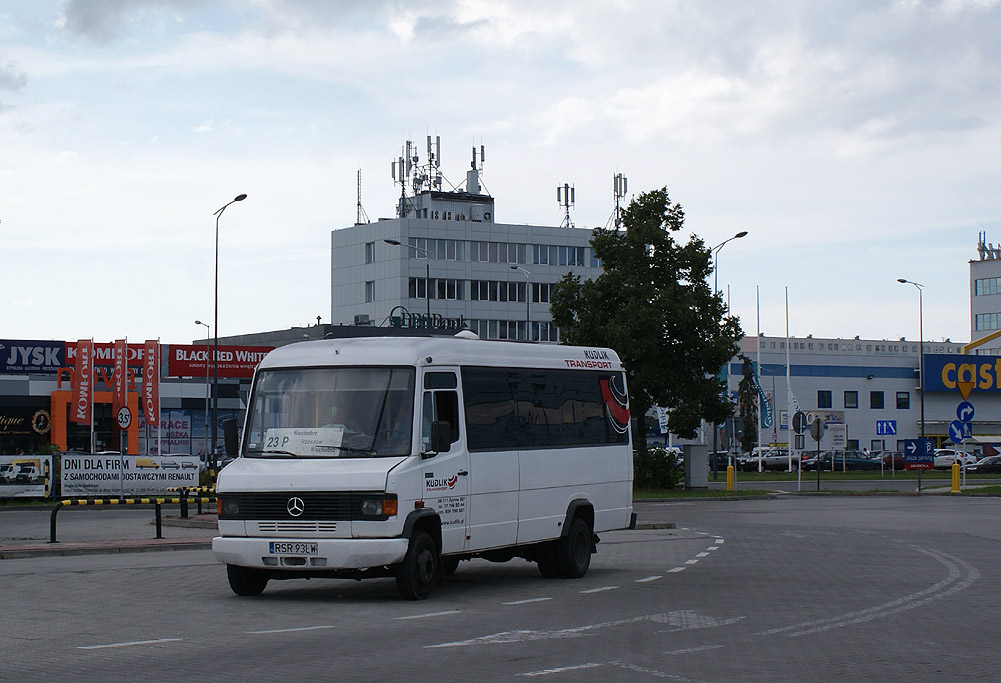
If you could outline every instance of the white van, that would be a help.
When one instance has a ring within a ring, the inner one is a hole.
[[[227,567],[230,586],[239,595],[260,595],[269,579],[395,577],[400,594],[409,599],[428,598],[442,574],[454,572],[460,560],[478,558],[503,562],[518,557],[537,562],[543,576],[577,578],[586,574],[599,531],[627,528],[632,516],[632,462],[628,404],[623,366],[614,352],[608,349],[487,341],[471,338],[392,338],[326,340],[300,343],[272,350],[257,368],[238,457],[220,473],[216,486],[220,535],[213,540],[213,552]]]

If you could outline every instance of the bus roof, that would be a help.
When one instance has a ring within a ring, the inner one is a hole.
[[[510,342],[450,337],[362,337],[301,342],[280,347],[268,353],[259,365],[259,369],[318,366],[407,366],[452,365],[538,368],[542,369],[623,370],[621,362],[615,352],[605,348]]]

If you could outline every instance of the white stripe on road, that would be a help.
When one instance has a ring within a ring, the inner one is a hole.
[[[131,646],[155,644],[169,642],[181,642],[182,638],[165,638],[159,639],[136,641],[131,641],[107,644],[84,646],[78,646],[77,649],[86,650],[127,647]]]
[[[690,559],[685,561],[686,566],[687,565],[693,565],[699,562],[699,560],[697,559]]]
[[[696,554],[696,557],[701,558],[707,557],[709,554],[710,553],[705,551]]]
[[[596,663],[588,663],[583,665],[569,666],[543,670],[518,674],[520,676],[531,677],[542,676],[551,674],[599,667],[604,665]]]
[[[435,612],[415,615],[396,617],[395,620],[409,620],[432,617],[442,616],[461,613],[459,610],[449,610],[445,611]]]
[[[680,572],[686,569],[686,567],[683,566],[679,567],[675,567],[667,571],[670,573],[675,573]]]
[[[286,633],[306,631],[329,629],[336,628],[332,625],[316,625],[318,626],[299,627],[254,631],[249,631],[244,633],[257,635],[262,634],[267,634]]]
[[[534,598],[502,603],[503,605],[508,606],[513,606],[532,603],[546,601],[553,599],[549,597],[541,597],[539,598]]]
[[[654,581],[663,577],[660,575],[653,575],[655,576],[650,576],[634,581],[637,583],[642,583]]]
[[[580,591],[581,594],[589,594],[615,590],[619,588],[618,586],[605,586],[603,587],[595,588],[587,590]]]

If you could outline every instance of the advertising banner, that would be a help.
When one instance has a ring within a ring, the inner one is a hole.
[[[24,374],[28,373],[49,374],[56,374],[60,368],[65,366],[70,362],[66,359],[67,343],[60,341],[5,340],[0,340],[0,374]]]
[[[947,354],[925,354],[924,359],[925,380],[923,384],[926,391],[942,392],[953,391],[959,393],[965,392],[964,399],[971,391],[992,392],[1001,392],[1001,358],[994,356],[979,356]]]
[[[35,455],[0,455],[0,498],[45,497],[49,495],[51,484],[51,469],[52,457]]]
[[[118,342],[95,342],[93,350],[93,362],[96,367],[105,366],[113,366],[115,362],[115,347]],[[126,344],[126,366],[133,368],[140,368],[143,364],[144,345],[140,344]],[[75,358],[75,348],[72,344],[68,344],[66,350],[66,365],[71,365]]]
[[[146,340],[143,359],[144,364],[142,400],[145,422],[153,426],[159,425],[159,400],[160,348],[158,340]]]
[[[169,345],[169,353],[167,375],[171,377],[204,377],[207,373],[214,376],[214,366],[211,355],[213,347],[209,345],[173,345]],[[251,378],[255,369],[266,354],[274,348],[270,346],[218,346],[218,373],[220,377],[233,378]]]
[[[127,385],[126,364],[127,344],[125,339],[120,340],[116,340],[114,350],[114,359],[113,414],[117,414],[120,408],[127,405]]]
[[[187,411],[175,410],[163,411],[159,425],[154,426],[146,421],[145,411],[140,412],[139,431],[143,436],[140,440],[140,448],[146,452],[153,454],[159,454],[157,444],[161,445],[164,454],[188,454],[192,453],[191,438],[191,418]],[[144,438],[148,430],[149,437],[148,441]]]
[[[92,340],[79,340],[76,344],[72,387],[71,410],[69,420],[74,423],[81,424],[91,424],[93,400],[93,383],[94,377],[92,357],[93,345]]]
[[[102,455],[75,454],[62,456],[62,483],[61,496],[117,496],[123,493],[127,496],[146,495],[168,496],[174,494],[167,489],[181,487],[196,487],[199,483],[199,462],[197,456],[141,456],[110,454]]]

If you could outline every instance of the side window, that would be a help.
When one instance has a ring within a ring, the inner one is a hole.
[[[431,424],[436,421],[443,421],[448,423],[451,427],[450,443],[455,443],[459,438],[459,418],[457,386],[457,379],[455,374],[450,372],[435,372],[426,374],[424,378],[424,390],[422,405],[421,438],[422,447],[426,450],[430,447],[431,439]]]

